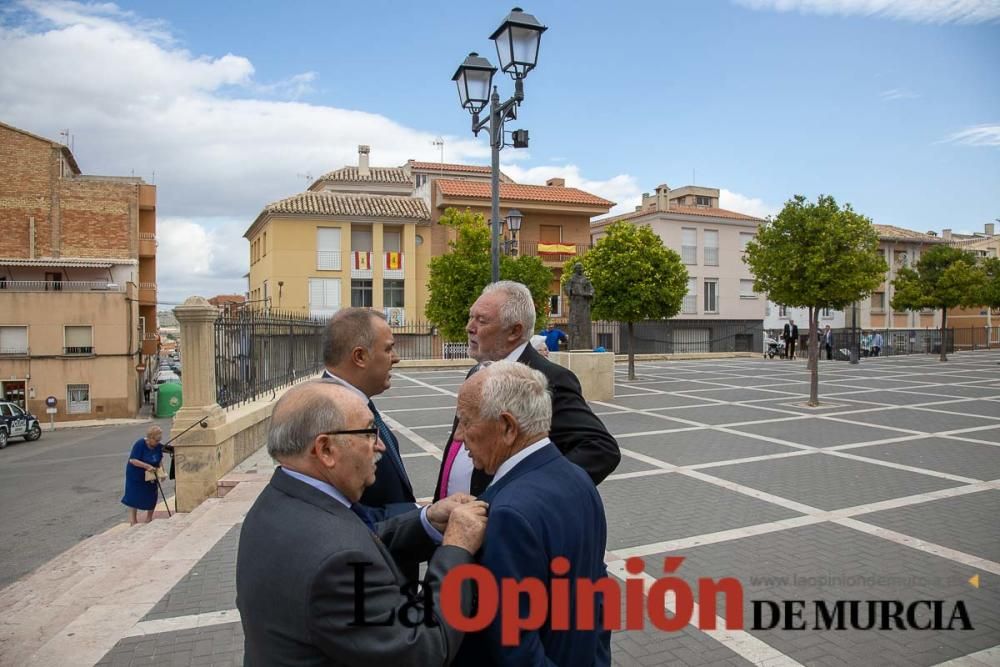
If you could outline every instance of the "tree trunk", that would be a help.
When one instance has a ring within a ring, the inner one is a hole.
[[[635,376],[634,349],[634,322],[628,322],[628,380],[633,382],[636,378]]]
[[[810,396],[808,404],[813,407],[819,406],[818,391],[818,351],[819,347],[817,337],[818,322],[817,321],[818,309],[814,307],[810,306],[808,310],[809,316],[809,330],[808,339],[809,343],[808,352],[808,367],[810,370]]]
[[[942,308],[941,342],[940,343],[940,354],[939,361],[943,362],[947,362],[946,349],[946,324],[947,308]]]

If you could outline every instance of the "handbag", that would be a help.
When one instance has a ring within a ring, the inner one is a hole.
[[[145,481],[150,482],[166,479],[167,475],[161,463],[158,467],[153,470],[144,470],[144,477]]]

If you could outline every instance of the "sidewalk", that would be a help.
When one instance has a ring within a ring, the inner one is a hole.
[[[227,491],[224,497],[209,499],[194,511],[130,528],[124,523],[79,544],[0,592],[0,665],[184,664],[233,664],[242,653],[242,639],[225,655],[216,654],[207,662],[195,658],[206,657],[203,644],[189,630],[227,620],[238,625],[234,601],[235,551],[239,524],[270,478],[274,464],[263,447],[219,483]],[[151,650],[145,657],[130,650],[125,662],[109,654],[120,642],[126,645],[148,637],[163,636],[168,633],[172,654],[189,649],[182,659]],[[227,556],[213,560],[232,571],[222,578],[205,569],[214,551]],[[187,608],[202,609],[215,606],[208,618],[189,613]],[[186,644],[179,640],[178,632],[193,639]],[[216,603],[204,604],[206,595]],[[184,614],[174,613],[181,606]]]

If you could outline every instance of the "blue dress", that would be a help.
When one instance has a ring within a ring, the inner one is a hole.
[[[155,481],[145,481],[145,469],[132,465],[127,461],[125,467],[125,493],[121,501],[126,506],[140,510],[152,510],[156,507],[158,490]],[[129,459],[136,459],[158,467],[163,457],[163,446],[159,444],[154,448],[149,448],[146,443],[145,438],[141,438],[132,445]]]

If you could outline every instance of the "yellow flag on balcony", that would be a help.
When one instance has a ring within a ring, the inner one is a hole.
[[[538,243],[537,248],[537,252],[540,254],[560,254],[575,255],[576,253],[575,245],[571,244],[553,243]]]
[[[401,252],[388,252],[385,254],[386,260],[386,264],[385,268],[388,270],[400,270],[402,266]]]
[[[359,270],[371,270],[370,259],[370,253],[363,251],[355,251],[355,268]]]

